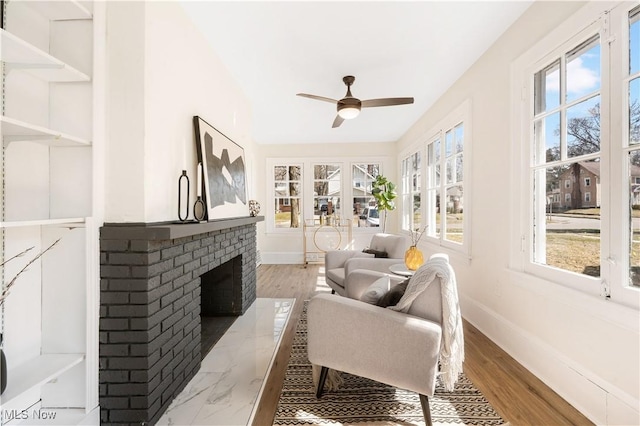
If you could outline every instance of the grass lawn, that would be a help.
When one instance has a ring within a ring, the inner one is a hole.
[[[588,216],[600,216],[600,208],[587,208],[583,209],[567,210],[561,214],[581,215]],[[632,217],[636,218],[640,218],[640,210],[632,209]]]
[[[548,265],[575,272],[596,277],[600,275],[600,239],[599,234],[587,233],[564,233],[547,232],[546,237],[546,264]]]

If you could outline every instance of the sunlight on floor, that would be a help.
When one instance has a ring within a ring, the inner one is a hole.
[[[316,280],[316,289],[315,287],[316,292],[325,292],[329,293],[333,290],[326,284],[325,275],[325,269],[324,265],[320,265],[318,269],[318,274]]]

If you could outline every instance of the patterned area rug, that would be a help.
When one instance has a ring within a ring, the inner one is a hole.
[[[424,420],[418,394],[393,387],[365,378],[343,373],[344,384],[336,391],[331,392],[325,391],[321,399],[316,399],[312,379],[311,366],[307,358],[306,344],[307,340],[306,302],[294,337],[291,355],[274,421],[274,425],[347,425],[351,424],[402,425],[424,425]],[[505,425],[504,421],[483,396],[464,375],[457,383],[453,392],[444,392],[438,385],[435,395],[429,399],[433,425]]]

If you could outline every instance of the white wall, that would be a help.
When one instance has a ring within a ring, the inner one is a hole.
[[[383,158],[382,167],[384,176],[393,176],[397,175],[396,152],[396,143],[368,143],[350,144],[328,143],[326,144],[308,144],[258,145],[256,153],[260,160],[256,167],[256,194],[261,194],[257,198],[261,205],[261,215],[266,215],[267,209],[273,208],[273,201],[266,198],[269,191],[267,187],[269,177],[265,162],[267,158],[318,159],[325,159],[330,158],[339,161],[344,158],[357,158],[363,161],[368,157]],[[302,231],[294,234],[288,233],[266,233],[266,222],[260,222],[258,226],[258,248],[261,253],[264,263],[302,263],[304,254]],[[370,240],[370,233],[358,233],[354,231],[353,241],[356,248],[363,248]],[[397,230],[397,210],[389,214],[386,231],[392,233]]]
[[[106,82],[107,90],[105,156],[105,203],[104,221],[111,222],[144,221],[145,182],[144,159],[144,80],[145,66],[144,59],[145,29],[144,24],[145,4],[141,2],[109,2],[106,9],[107,37],[106,49],[107,55],[107,73]]]
[[[640,341],[638,312],[602,299],[595,298],[509,269],[510,237],[509,219],[513,214],[509,189],[512,135],[510,124],[511,111],[510,72],[512,62],[585,3],[575,2],[536,2],[456,83],[409,131],[398,143],[399,151],[406,148],[465,100],[472,100],[472,135],[473,153],[472,164],[471,259],[451,254],[458,280],[463,316],[477,327],[597,424],[639,424]]]
[[[248,172],[248,193],[251,199],[254,193],[252,184],[254,157],[254,146],[250,136],[251,124],[251,109],[248,101],[235,81],[177,2],[108,2],[109,95],[107,158],[106,222],[152,222],[176,220],[178,207],[177,182],[182,169],[186,169],[191,182],[190,218],[195,197],[197,156],[192,120],[193,115],[199,115],[244,148]]]

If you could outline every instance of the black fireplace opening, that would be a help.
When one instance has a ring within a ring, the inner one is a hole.
[[[229,328],[242,312],[241,288],[242,284],[242,255],[238,255],[230,260],[201,275],[201,354],[203,359]]]

